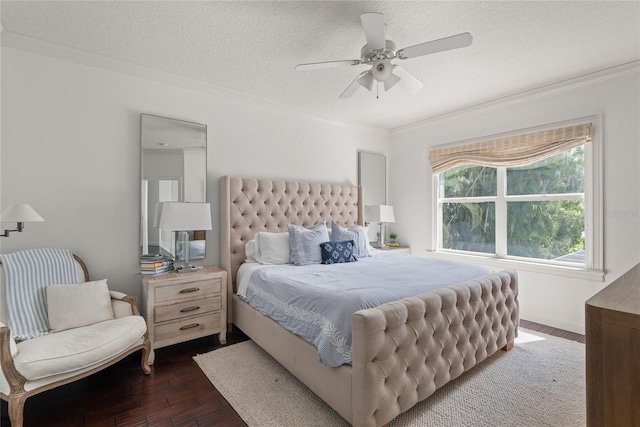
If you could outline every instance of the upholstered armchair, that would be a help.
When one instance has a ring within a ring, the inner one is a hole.
[[[0,397],[8,402],[8,410],[12,427],[21,427],[23,423],[23,410],[26,399],[34,395],[91,375],[119,361],[133,352],[142,350],[142,369],[146,374],[150,374],[149,357],[151,348],[145,321],[139,314],[135,298],[119,292],[109,291],[105,281],[90,282],[87,267],[81,259],[74,255],[77,278],[78,290],[85,292],[80,298],[91,298],[99,287],[104,287],[107,308],[111,314],[109,319],[77,327],[76,313],[83,311],[71,308],[67,291],[76,292],[75,288],[64,288],[64,284],[56,297],[63,305],[62,313],[68,313],[55,320],[58,329],[49,334],[20,341],[15,340],[9,327],[7,304],[11,301],[7,296],[7,284],[5,268],[0,267]],[[47,288],[50,303],[55,303]],[[92,321],[85,319],[81,323]]]

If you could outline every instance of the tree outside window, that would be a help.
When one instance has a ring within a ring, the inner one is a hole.
[[[439,202],[442,236],[439,248],[488,254],[585,264],[585,154],[583,146],[578,146],[546,159],[523,166],[508,168],[503,167],[463,166],[453,168],[439,174]]]

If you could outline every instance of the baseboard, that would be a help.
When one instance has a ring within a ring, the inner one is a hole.
[[[548,318],[543,316],[520,312],[520,318],[526,320],[544,325],[549,326],[571,332],[577,333],[583,335],[585,334],[585,324],[578,324],[557,319]]]

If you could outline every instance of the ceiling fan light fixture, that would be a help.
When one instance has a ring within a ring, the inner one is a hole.
[[[363,75],[357,80],[360,85],[370,91],[372,91],[373,85],[375,80],[371,72],[367,72],[367,73]]]
[[[391,63],[391,60],[404,60],[470,46],[474,40],[470,33],[463,33],[398,49],[393,41],[386,39],[387,27],[382,13],[371,12],[361,14],[361,22],[367,43],[360,49],[360,59],[332,61],[300,64],[296,66],[296,70],[311,70],[331,67],[365,65],[372,66],[369,70],[360,73],[339,96],[340,100],[347,98],[354,94],[360,86],[372,91],[375,81],[383,83],[385,92],[400,83],[399,87],[408,89],[412,93],[417,92],[423,85],[419,80],[401,68]]]
[[[374,78],[379,82],[383,82],[387,79],[392,75],[393,67],[389,60],[379,60],[375,62],[373,66],[371,71]]]

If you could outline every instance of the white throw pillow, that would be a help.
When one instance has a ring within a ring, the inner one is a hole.
[[[289,240],[289,234],[286,232],[277,233],[271,232],[259,232],[255,234],[256,246],[255,257],[256,261],[262,264],[287,264],[291,263],[291,254]]]
[[[48,286],[46,290],[49,322],[53,333],[73,328],[81,327],[100,322],[114,319],[114,315],[106,279],[69,285],[65,284]]]

